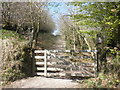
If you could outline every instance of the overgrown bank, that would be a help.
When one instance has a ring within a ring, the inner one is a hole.
[[[12,81],[23,78],[23,77],[32,76],[32,70],[31,72],[32,65],[31,52],[26,48],[30,47],[28,45],[28,41],[26,40],[19,34],[14,31],[6,30],[1,30],[1,34],[2,34],[0,38],[1,45],[0,43],[0,48],[2,51],[1,56],[0,54],[1,58],[0,56],[0,62],[3,62],[1,63],[0,64],[0,68],[1,70],[0,69],[1,84],[7,83],[8,81]]]

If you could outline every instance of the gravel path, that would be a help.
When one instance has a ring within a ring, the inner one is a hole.
[[[77,86],[81,86],[76,82],[68,79],[56,79],[52,78],[38,77],[34,77],[32,78],[24,79],[13,82],[12,84],[7,87],[12,88],[81,88]]]

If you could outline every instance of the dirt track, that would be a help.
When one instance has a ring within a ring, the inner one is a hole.
[[[34,77],[32,78],[24,79],[13,82],[12,84],[7,87],[12,88],[81,88],[79,87],[77,86],[81,86],[76,82],[71,80],[65,79],[56,79],[52,78],[38,77]]]

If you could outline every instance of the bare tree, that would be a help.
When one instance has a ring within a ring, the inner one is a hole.
[[[54,30],[55,26],[54,23],[51,18],[49,14],[48,15],[48,11],[45,11],[44,8],[45,7],[44,3],[34,2],[6,2],[2,3],[2,9],[3,7],[2,13],[2,17],[3,23],[2,27],[5,29],[17,31],[15,32],[22,34],[29,39],[32,45],[30,46],[35,47],[35,44],[32,43],[36,43],[36,42],[39,32],[43,31],[49,33],[50,33]]]

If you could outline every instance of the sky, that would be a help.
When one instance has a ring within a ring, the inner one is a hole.
[[[47,8],[49,12],[52,17],[53,21],[55,22],[56,28],[56,29],[53,34],[56,35],[58,32],[59,34],[59,23],[58,25],[60,16],[70,14],[70,9],[74,7],[69,5],[68,7],[67,2],[51,2],[49,6]]]

